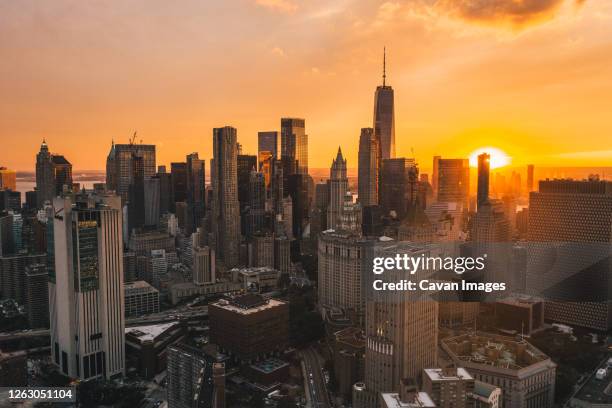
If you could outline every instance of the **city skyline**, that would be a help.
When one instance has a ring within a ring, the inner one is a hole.
[[[350,3],[342,1],[332,8],[319,2],[304,4],[286,0],[246,2],[239,16],[245,23],[238,31],[214,43],[206,39],[229,15],[225,5],[212,5],[221,15],[215,22],[199,13],[186,17],[197,5],[190,3],[171,11],[166,29],[146,21],[145,16],[155,19],[160,9],[135,16],[134,4],[112,13],[102,7],[81,5],[69,9],[61,2],[43,8],[3,6],[1,36],[14,42],[0,41],[0,55],[15,62],[4,67],[0,87],[9,98],[1,104],[0,136],[11,155],[2,157],[2,165],[21,171],[32,169],[34,148],[44,137],[55,152],[70,158],[76,170],[103,170],[104,156],[112,141],[125,144],[136,129],[143,142],[159,146],[159,164],[182,160],[186,152],[197,151],[206,160],[212,157],[212,128],[227,125],[235,127],[245,152],[257,152],[257,131],[280,130],[280,117],[306,118],[311,168],[326,168],[340,144],[351,169],[356,167],[360,128],[372,126],[373,89],[382,84],[382,47],[387,46],[387,84],[395,88],[396,157],[414,157],[426,168],[434,155],[463,158],[485,145],[499,148],[512,158],[512,165],[604,166],[611,164],[612,152],[600,142],[612,129],[606,109],[612,84],[608,72],[612,6],[588,1],[556,0],[532,7],[471,10],[461,2],[454,8],[441,1],[435,8],[423,2],[386,2],[374,7],[360,4],[340,18]],[[306,38],[287,33],[288,27],[310,23],[312,31]],[[265,36],[258,32],[251,41],[243,41],[258,22],[271,26]],[[242,41],[227,59],[215,61],[229,45]],[[68,52],[72,46],[83,50],[78,61]],[[104,17],[92,27],[86,26],[95,14]],[[153,47],[145,37],[150,34],[158,47]],[[240,70],[247,60],[258,62]],[[22,53],[29,46],[39,53]],[[54,68],[59,61],[63,63],[61,73]],[[329,27],[336,19],[337,33]],[[83,40],[96,45],[84,48]]]

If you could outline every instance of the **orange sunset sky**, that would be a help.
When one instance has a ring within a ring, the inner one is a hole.
[[[305,117],[310,141],[310,167],[328,167],[340,144],[350,167],[356,167],[359,129],[372,126],[374,89],[381,81],[383,45],[388,51],[387,82],[395,88],[397,156],[414,156],[427,169],[434,154],[450,157],[465,157],[481,146],[494,146],[506,152],[514,165],[612,166],[612,0],[399,0],[395,1],[317,0],[187,0],[178,2],[155,0],[95,1],[67,0],[39,1],[0,1],[0,165],[19,170],[34,170],[35,155],[44,136],[53,152],[66,155],[76,169],[102,169],[112,140],[125,144],[136,129],[140,140],[157,145],[158,164],[184,160],[185,154],[196,150],[208,161],[212,153],[212,127],[234,125],[246,153],[256,153],[258,130],[279,130],[281,116]]]

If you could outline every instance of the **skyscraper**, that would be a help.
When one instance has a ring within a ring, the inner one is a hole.
[[[129,191],[129,185],[132,183],[133,169],[132,160],[138,157],[142,158],[143,174],[143,178],[149,178],[155,175],[156,169],[156,150],[155,145],[136,144],[132,143],[128,144],[113,144],[107,158],[106,167],[106,183],[109,190],[114,191],[121,196],[123,202],[128,201]]]
[[[130,183],[128,187],[128,232],[130,233],[135,228],[142,228],[145,224],[145,212],[144,161],[142,156],[133,156],[130,162]]]
[[[345,197],[348,189],[347,166],[346,158],[344,159],[340,148],[339,146],[336,158],[333,161],[330,170],[330,188],[329,203],[327,211],[327,228],[334,229],[339,225],[344,205]]]
[[[187,201],[187,164],[183,162],[172,162],[171,165],[171,177],[173,197],[173,201],[174,203]]]
[[[395,158],[395,134],[394,111],[394,92],[392,87],[386,85],[386,53],[384,53],[383,60],[383,82],[382,86],[378,86],[375,93],[374,114],[374,125],[373,125],[375,136],[379,142],[381,154],[379,159],[384,159]]]
[[[407,213],[415,192],[410,189],[417,186],[410,181],[416,181],[416,164],[414,159],[403,158],[383,159],[381,170],[381,188],[379,194],[380,205],[387,216],[394,213],[397,219],[402,219]]]
[[[85,380],[92,378],[110,378],[122,375],[125,367],[124,319],[122,241],[122,214],[120,198],[116,196],[91,196],[74,201],[70,198],[56,198],[53,203],[55,215],[53,219],[55,268],[51,272],[49,282],[49,294],[51,337],[51,350],[53,361],[65,375]]]
[[[213,129],[213,145],[214,161],[211,165],[212,173],[212,187],[213,191],[212,212],[213,231],[216,245],[216,256],[224,262],[226,267],[230,268],[236,266],[239,262],[240,226],[240,218],[237,179],[237,132],[235,128],[227,126]]]
[[[435,181],[437,188],[437,202],[453,202],[462,203],[465,209],[468,205],[469,195],[469,160],[465,159],[443,159],[437,155],[437,165],[437,178]]]
[[[362,128],[360,136],[358,159],[358,195],[359,203],[364,207],[378,204],[378,177],[379,165],[378,160],[379,144],[372,128]]]
[[[441,158],[441,156],[434,156],[433,159],[432,178],[431,183],[433,192],[436,196],[437,199],[438,188],[439,170],[439,161]]]
[[[44,139],[36,159],[36,177],[37,207],[42,207],[45,201],[51,202],[53,198],[61,194],[65,188],[72,189],[72,165],[66,160],[64,156],[51,154]]]
[[[530,192],[527,255],[527,271],[526,286],[532,293],[545,298],[545,318],[563,323],[606,331],[612,327],[612,305],[610,247],[612,240],[612,182],[592,178],[588,180],[540,180],[538,191]]]
[[[384,275],[365,274],[366,301],[365,330],[366,342],[364,383],[359,393],[354,393],[353,404],[354,408],[368,408],[376,406],[379,393],[400,392],[406,380],[416,380],[421,374],[424,368],[434,367],[437,363],[438,333],[438,303],[427,297],[403,291],[373,291],[372,280],[381,278],[388,282],[395,282],[406,276],[404,270],[386,270]],[[380,242],[367,256],[372,257],[402,256],[407,253],[409,257],[432,256],[439,255],[440,251],[435,246],[407,243]],[[365,263],[371,265],[373,260],[369,259]],[[421,277],[425,271],[419,271]]]
[[[16,172],[5,167],[0,167],[0,190],[6,189],[16,191]]]
[[[194,152],[186,156],[187,184],[187,199],[188,209],[189,227],[188,232],[195,231],[200,223],[200,219],[204,216],[205,204],[205,162],[203,159],[199,159],[198,153]]]
[[[265,214],[266,189],[265,182],[265,178],[263,173],[252,170],[250,174],[249,182],[248,186],[249,190],[249,204],[247,226],[247,233],[250,237],[257,232],[261,232],[264,228]]]
[[[262,131],[258,133],[258,157],[264,152],[269,152],[274,159],[278,159],[278,131]]]
[[[530,163],[527,167],[527,191],[529,194],[532,190],[533,192],[534,182],[534,165]]]
[[[321,232],[318,242],[318,280],[319,304],[324,308],[342,308],[354,318],[354,324],[362,324],[365,305],[365,296],[363,292],[362,277],[371,272],[371,264],[367,263],[366,251],[375,241],[363,239],[358,235],[348,231],[328,231]]]
[[[308,136],[305,132],[305,120],[298,118],[281,118],[281,157],[283,160],[287,159],[297,161],[297,173],[304,174],[308,174]]]
[[[481,205],[488,201],[489,197],[489,187],[490,165],[490,155],[486,153],[481,153],[483,154],[478,155],[478,173],[477,196],[477,208],[480,208]]]

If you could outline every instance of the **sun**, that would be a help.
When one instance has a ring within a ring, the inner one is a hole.
[[[510,157],[506,155],[506,153],[499,149],[494,147],[484,147],[476,150],[471,153],[469,159],[469,163],[471,167],[478,167],[478,155],[484,153],[488,153],[490,156],[490,169],[493,169],[505,166],[511,163]]]

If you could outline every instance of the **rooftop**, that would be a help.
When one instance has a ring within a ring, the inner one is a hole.
[[[156,289],[147,282],[143,280],[138,281],[130,282],[124,284],[124,289],[125,291],[138,289],[149,289],[153,291],[157,292],[157,289]]]
[[[436,405],[427,393],[423,392],[418,392],[415,397],[413,401],[409,402],[404,402],[399,399],[399,394],[395,393],[381,393],[380,395],[384,403],[383,407],[390,408],[406,408],[429,407],[435,407]]]
[[[449,354],[451,358],[462,362],[513,370],[519,370],[543,361],[550,360],[548,356],[524,340],[518,338],[486,333],[475,333],[471,332],[457,336],[448,338],[442,340],[442,346]]]
[[[129,334],[138,338],[141,342],[148,341],[154,341],[158,337],[174,326],[179,325],[179,322],[171,322],[167,323],[159,324],[152,325],[140,326],[125,328],[125,334],[128,335]]]
[[[246,295],[237,296],[229,300],[223,299],[211,304],[214,306],[236,313],[243,315],[246,315],[255,313],[274,308],[286,304],[285,302],[273,299],[266,299],[257,294],[244,294]]]
[[[264,373],[269,374],[281,368],[285,367],[289,365],[288,363],[282,360],[275,358],[271,358],[252,364],[250,367],[256,370]]]
[[[446,381],[467,380],[471,380],[474,378],[463,368],[459,367],[457,368],[444,369],[436,368],[424,369],[425,374],[433,381]]]

